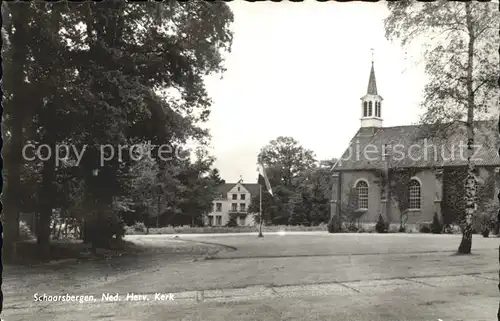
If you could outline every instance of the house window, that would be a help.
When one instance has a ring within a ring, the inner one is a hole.
[[[235,212],[237,211],[237,203],[232,203],[232,211]]]
[[[244,226],[245,224],[245,217],[240,217],[239,221],[240,219],[239,225]]]
[[[245,200],[246,195],[245,194],[241,194],[240,196],[240,200]]]
[[[238,193],[240,191],[240,187],[237,187]]]
[[[359,210],[367,210],[368,208],[368,186],[367,182],[363,181],[359,181],[356,185],[357,206]]]
[[[209,218],[208,216],[209,220],[208,224],[209,226],[213,226],[213,216],[209,216]]]
[[[368,103],[365,101],[363,104],[363,117],[367,117],[368,115]]]
[[[236,194],[232,194],[232,198],[233,200],[237,200],[237,196],[239,195]]]
[[[222,216],[218,215],[217,217],[216,215],[216,224],[217,226],[221,226],[222,224]]]
[[[240,210],[241,212],[245,212],[246,210],[246,204],[244,203],[240,203]]]
[[[222,210],[222,203],[216,203],[216,212],[221,212]]]
[[[369,102],[368,116],[372,116],[372,101]]]
[[[409,209],[420,209],[421,207],[421,187],[419,181],[415,179],[411,179],[409,185]]]

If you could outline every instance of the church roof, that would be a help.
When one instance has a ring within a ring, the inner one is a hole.
[[[387,160],[390,168],[420,167],[424,168],[446,166],[462,166],[467,164],[467,130],[465,122],[459,121],[438,126],[434,125],[418,125],[372,128],[360,128],[351,141],[350,145],[344,153],[334,170],[350,170],[383,169],[385,164],[383,154],[385,148],[387,152]],[[500,143],[496,121],[476,121],[475,126],[475,150],[476,154],[473,159],[474,163],[479,166],[500,166],[500,158],[497,153]]]
[[[374,70],[374,66],[373,61],[372,64],[369,79],[367,90],[367,95],[378,95],[376,83],[376,79]]]

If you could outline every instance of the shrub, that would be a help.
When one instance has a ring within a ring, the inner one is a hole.
[[[403,233],[406,232],[406,227],[402,226],[400,226],[398,230],[399,233]]]
[[[401,226],[397,225],[388,224],[388,233],[395,233],[399,231],[400,227]]]
[[[461,234],[461,230],[460,226],[456,225],[449,224],[444,227],[444,233],[451,234]]]
[[[330,221],[327,226],[328,232],[331,233],[338,233],[342,232],[342,223],[340,219],[336,214]]]
[[[423,225],[422,227],[421,225],[420,232],[421,233],[429,233],[431,232],[431,228],[427,225]]]
[[[388,231],[388,224],[387,224],[382,216],[382,214],[380,214],[377,222],[375,226],[375,231],[376,229],[377,233],[387,233]]]
[[[498,212],[498,203],[495,199],[490,201],[485,203],[480,206],[475,214],[473,223],[473,227],[475,231],[483,233],[487,230],[494,229],[497,218]]]
[[[226,227],[236,227],[238,226],[236,216],[232,215],[229,220],[227,224],[226,223]]]
[[[350,232],[358,233],[357,232],[361,229],[356,226],[357,225],[352,224],[349,224],[347,227],[347,231]]]
[[[115,212],[111,210],[106,210],[104,211],[100,211],[86,219],[84,231],[84,242],[92,243],[93,248],[109,248],[113,237],[120,241],[125,234],[125,224]]]
[[[430,229],[433,234],[441,234],[442,230],[442,225],[439,220],[437,213],[434,213],[434,215],[432,223]]]
[[[142,222],[135,222],[135,225],[134,223],[133,228],[134,232],[144,232],[146,231],[146,227],[144,223]]]

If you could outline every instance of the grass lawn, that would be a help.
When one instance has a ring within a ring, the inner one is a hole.
[[[239,287],[258,285],[278,285],[307,284],[404,277],[436,276],[498,271],[498,239],[477,237],[473,239],[474,254],[465,256],[454,254],[461,237],[450,235],[421,235],[393,234],[377,235],[363,234],[357,235],[353,234],[339,235],[326,234],[320,235],[266,236],[262,239],[255,236],[197,237],[190,240],[213,242],[236,247],[238,250],[227,250],[219,252],[210,259],[189,263],[183,262],[173,263],[152,268],[146,272],[99,289],[114,289],[118,291],[135,291],[142,292],[167,291],[172,292]],[[136,240],[149,244],[160,244],[170,238],[141,236]],[[190,238],[182,236],[178,240]]]
[[[238,236],[211,236],[191,238],[187,235],[181,235],[178,239],[206,241],[235,247],[239,250],[220,253],[219,257],[231,258],[244,257],[322,256],[339,255],[384,254],[434,252],[456,252],[460,243],[461,235],[408,234],[404,233],[388,234],[331,234],[327,233],[310,235],[306,234],[300,235],[268,235],[264,234],[262,239],[252,235]],[[499,239],[495,237],[485,238],[479,235],[474,235],[473,239],[472,252],[487,250],[497,251]],[[147,235],[142,238],[147,240]]]

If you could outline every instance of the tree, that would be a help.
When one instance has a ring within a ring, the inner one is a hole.
[[[401,40],[401,45],[406,46],[418,36],[426,36],[435,41],[434,45],[427,44],[427,48],[424,52],[426,72],[429,79],[424,91],[425,98],[422,105],[426,110],[420,121],[440,124],[453,120],[466,118],[468,131],[468,176],[465,182],[467,210],[463,223],[463,236],[458,252],[463,253],[470,253],[472,244],[472,224],[475,207],[475,184],[474,165],[472,161],[474,138],[474,118],[486,115],[498,95],[496,68],[498,64],[498,55],[496,54],[498,39],[497,24],[499,14],[492,4],[486,3],[436,1],[427,3],[418,3],[406,0],[387,3],[390,13],[385,21],[386,37],[391,40],[397,38]]]
[[[297,195],[291,199],[295,199],[291,207],[298,206],[297,200],[301,200],[300,204],[304,205],[308,204],[302,210],[307,218],[305,222],[307,224],[316,225],[328,222],[329,218],[329,203],[331,179],[330,171],[332,163],[331,165],[329,161],[323,161],[318,163],[319,165],[302,171],[294,180],[295,191]]]
[[[301,180],[299,176],[305,171],[313,168],[316,163],[313,152],[304,148],[293,138],[280,136],[261,149],[258,157],[263,163],[266,168],[266,172],[273,190],[274,197],[267,199],[263,190],[263,215],[264,219],[275,224],[286,224],[297,220],[289,217],[292,213],[296,216],[299,212],[304,212],[298,209],[300,202],[308,198],[296,195],[297,186]],[[259,212],[258,195],[252,203],[252,210]]]
[[[113,1],[99,3],[67,3],[46,5],[39,3],[14,3],[2,4],[4,23],[2,37],[8,45],[4,47],[5,132],[6,184],[4,194],[5,242],[4,252],[7,256],[15,240],[18,228],[20,180],[29,172],[21,173],[21,168],[36,174],[37,209],[40,213],[41,225],[39,240],[42,249],[48,249],[51,213],[56,206],[70,206],[57,198],[57,191],[68,181],[83,181],[83,191],[64,187],[68,193],[82,193],[85,218],[90,220],[100,218],[102,213],[116,212],[117,205],[127,203],[125,195],[131,191],[128,170],[135,162],[126,156],[120,161],[116,155],[101,167],[99,145],[131,145],[150,140],[159,145],[181,146],[190,138],[203,141],[209,134],[198,125],[209,117],[211,103],[203,82],[203,75],[223,72],[223,52],[230,50],[233,35],[228,28],[234,17],[225,3],[208,6],[202,3],[192,3],[167,5],[155,3],[139,5]],[[22,167],[22,144],[28,137],[39,143],[46,143],[52,147],[60,141],[78,147],[89,145],[81,162],[63,170],[54,166],[53,159],[42,164],[35,163]],[[173,172],[174,162],[160,162],[161,175]],[[92,175],[98,167],[98,175]]]
[[[281,169],[280,178],[280,182],[273,182],[274,184],[278,183],[288,187],[292,187],[293,180],[300,172],[306,169],[312,168],[316,162],[312,151],[306,149],[299,144],[300,143],[291,137],[287,137],[279,136],[276,140],[272,140],[269,144],[262,149],[258,156],[262,161],[266,167],[277,167]]]
[[[207,151],[202,146],[195,151],[196,160],[192,163],[185,161],[182,169],[177,178],[181,183],[183,187],[180,196],[179,207],[181,216],[192,226],[203,225],[203,219],[205,214],[211,211],[213,205],[212,202],[215,198],[217,194],[217,188],[219,181],[212,179],[213,170],[211,169],[216,158],[209,155]]]
[[[225,180],[221,178],[219,171],[217,168],[214,168],[210,171],[209,178],[213,181],[218,185],[225,184]]]
[[[18,237],[19,223],[19,200],[18,195],[20,188],[20,172],[23,161],[22,155],[23,141],[23,130],[26,120],[29,120],[29,95],[26,94],[30,87],[23,75],[29,58],[28,49],[23,43],[27,37],[31,4],[27,3],[18,4],[14,7],[12,4],[2,3],[2,13],[4,24],[2,31],[2,37],[6,46],[3,53],[4,68],[3,81],[4,98],[3,102],[6,132],[4,152],[5,167],[4,172],[5,182],[2,200],[3,206],[4,240],[2,252],[6,259],[12,258],[13,246]]]

